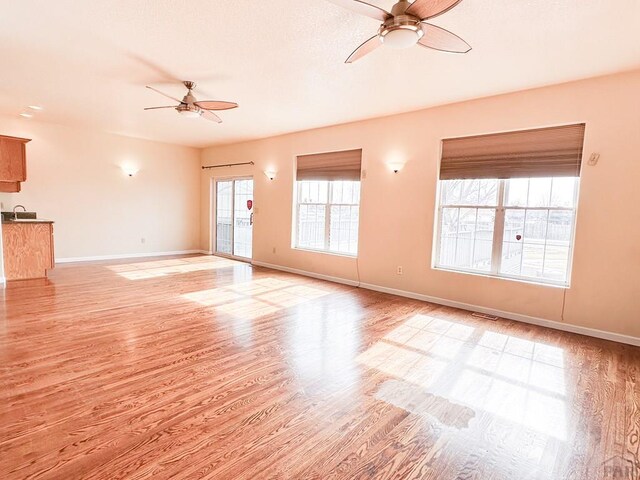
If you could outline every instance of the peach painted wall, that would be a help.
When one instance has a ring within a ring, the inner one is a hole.
[[[36,211],[39,217],[55,221],[55,251],[57,259],[68,258],[190,250],[199,248],[199,151],[196,149],[73,128],[10,117],[0,117],[0,134],[32,138],[27,145],[27,181],[23,183],[21,192],[13,194],[1,193],[2,211],[11,210],[15,204],[21,204],[31,211]],[[124,163],[139,167],[139,172],[133,177],[125,176],[121,168]]]
[[[636,71],[433,108],[415,112],[237,144],[209,148],[202,151],[202,164],[255,161],[255,167],[233,167],[202,172],[201,189],[201,248],[210,250],[211,176],[254,174],[255,186],[254,260],[347,279],[357,279],[356,259],[291,249],[292,198],[295,156],[299,154],[357,148],[363,148],[363,169],[366,175],[362,182],[359,254],[359,269],[361,282],[524,315],[640,337],[640,71]],[[433,270],[431,264],[440,142],[442,138],[563,124],[586,121],[585,157],[596,151],[602,155],[596,167],[584,166],[582,173],[571,288],[566,291],[565,307],[562,315],[564,289],[493,278]],[[407,161],[404,170],[394,175],[385,163],[395,160]],[[262,172],[269,169],[277,170],[277,178],[270,182]],[[404,266],[404,276],[395,275],[397,265]]]

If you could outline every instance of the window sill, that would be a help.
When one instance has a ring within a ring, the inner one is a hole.
[[[335,252],[324,250],[318,250],[306,248],[296,247],[295,246],[291,249],[304,252],[322,254],[342,257],[356,259],[358,254],[351,254]]]
[[[531,285],[564,289],[570,289],[570,283],[548,281],[501,275],[492,274],[487,272],[482,272],[470,270],[455,269],[437,266],[430,267],[434,270],[452,273],[476,276],[514,282],[523,283]]]

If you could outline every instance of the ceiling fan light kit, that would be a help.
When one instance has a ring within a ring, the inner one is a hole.
[[[345,63],[353,63],[371,52],[383,44],[391,48],[402,49],[416,45],[437,50],[454,53],[466,53],[472,49],[462,38],[442,28],[425,22],[427,20],[442,14],[459,4],[462,0],[417,0],[413,2],[406,0],[400,0],[392,8],[390,12],[361,0],[329,0],[334,3],[379,21],[381,24],[376,35],[362,43],[347,59]]]
[[[424,33],[419,20],[409,16],[403,15],[399,17],[394,17],[390,19],[381,26],[378,33],[380,41],[386,46],[396,49],[404,49],[415,45],[423,37]]]
[[[188,106],[181,105],[175,108],[183,117],[190,118],[197,118],[201,116],[202,112],[202,111],[196,108],[191,108]]]

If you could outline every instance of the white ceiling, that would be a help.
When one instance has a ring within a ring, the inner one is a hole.
[[[203,146],[268,136],[406,111],[436,105],[621,71],[640,67],[640,0],[467,0],[432,22],[460,35],[474,47],[467,55],[448,54],[417,47],[400,51],[381,48],[351,66],[342,63],[354,48],[377,31],[378,23],[323,0],[0,0],[0,113],[18,115],[27,104],[44,105],[39,120],[81,126],[184,145]],[[221,113],[223,124],[184,118],[173,110],[143,111],[143,107],[172,103],[144,87],[147,83],[181,98],[184,92],[177,79],[195,80],[199,85],[198,98],[237,101],[241,108]],[[381,7],[391,9],[392,0],[370,0]]]

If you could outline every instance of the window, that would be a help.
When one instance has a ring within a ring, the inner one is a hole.
[[[357,255],[360,194],[360,182],[362,149],[302,155],[297,157],[296,172],[296,207],[294,225],[294,247],[346,255]]]
[[[443,140],[439,177],[441,196],[439,200],[438,235],[433,263],[435,267],[550,283],[569,285],[577,194],[586,125],[581,123],[560,126],[448,139]]]
[[[485,179],[455,179],[441,180],[440,185],[439,237],[434,265],[441,268],[490,274],[503,277],[525,279],[549,283],[568,284],[572,250],[578,182],[578,177],[537,177],[533,178]]]
[[[296,233],[295,248],[315,250],[348,255],[357,255],[359,215],[360,187],[360,181],[344,180],[299,180],[295,183],[297,192]]]

